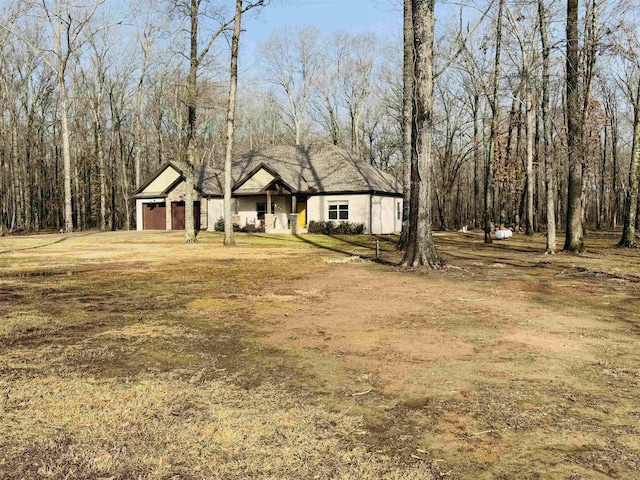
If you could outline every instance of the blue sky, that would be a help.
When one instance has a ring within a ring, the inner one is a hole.
[[[270,4],[263,9],[257,17],[252,15],[243,24],[243,33],[241,39],[241,69],[250,67],[258,42],[265,41],[274,30],[287,25],[294,27],[298,25],[314,25],[320,30],[321,34],[327,34],[339,30],[346,30],[352,33],[362,31],[372,31],[384,37],[397,38],[401,35],[402,21],[401,2],[397,0],[271,0]]]
[[[253,18],[247,22],[246,41],[252,43],[266,38],[276,28],[286,25],[297,25],[312,24],[316,26],[324,33],[328,33],[342,29],[354,32],[362,30],[374,30],[382,35],[396,36],[400,33],[402,14],[400,10],[401,2],[396,0],[272,0],[270,4],[264,8],[258,18]]]

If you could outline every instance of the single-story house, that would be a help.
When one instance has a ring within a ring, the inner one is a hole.
[[[347,151],[328,144],[313,144],[309,146],[279,146],[260,151],[253,151],[236,159],[232,166],[232,200],[233,222],[241,226],[265,224],[265,231],[275,233],[304,232],[310,221],[325,221],[363,223],[367,233],[383,234],[401,231],[402,217],[402,186],[393,176],[367,163],[353,158]],[[182,168],[177,162],[167,162],[135,192],[137,230],[180,230],[185,228],[185,183]],[[196,166],[193,196],[196,229],[214,230],[216,222],[223,217],[224,172],[221,167]]]

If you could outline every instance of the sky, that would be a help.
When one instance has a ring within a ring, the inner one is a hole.
[[[346,30],[352,33],[363,31],[371,31],[388,38],[399,38],[402,32],[402,18],[401,3],[397,0],[271,0],[270,4],[261,10],[258,16],[253,15],[243,22],[243,32],[241,38],[243,61],[241,57],[241,68],[250,68],[258,43],[267,39],[270,34],[275,30],[286,25],[293,27],[300,25],[314,25],[320,30],[321,34],[328,34],[340,30]]]
[[[253,41],[264,39],[276,28],[286,25],[299,25],[312,24],[316,26],[324,33],[328,33],[342,29],[351,31],[374,30],[382,35],[399,35],[403,16],[397,1],[379,0],[272,0],[270,4],[262,10],[258,18],[252,19],[247,27],[246,37]]]

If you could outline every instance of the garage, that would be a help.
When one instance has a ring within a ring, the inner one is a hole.
[[[166,203],[143,203],[143,220],[144,230],[166,230]]]
[[[184,200],[179,202],[171,202],[172,218],[172,230],[185,230],[185,204]],[[199,231],[201,227],[201,223],[200,221],[201,215],[200,202],[195,200],[194,205],[194,218],[195,230]]]

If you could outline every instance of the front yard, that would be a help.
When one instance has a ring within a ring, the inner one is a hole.
[[[239,247],[223,249],[221,235],[202,233],[198,245],[183,246],[181,233],[123,232],[0,238],[0,470],[3,478],[419,478],[640,478],[640,344],[640,253],[610,248],[616,237],[594,233],[587,238],[588,255],[543,257],[544,239],[519,237],[485,247],[479,234],[436,234],[437,245],[450,267],[441,272],[404,272],[391,265],[399,260],[393,237],[354,237],[238,235]],[[374,262],[376,239],[382,249],[381,262]]]

